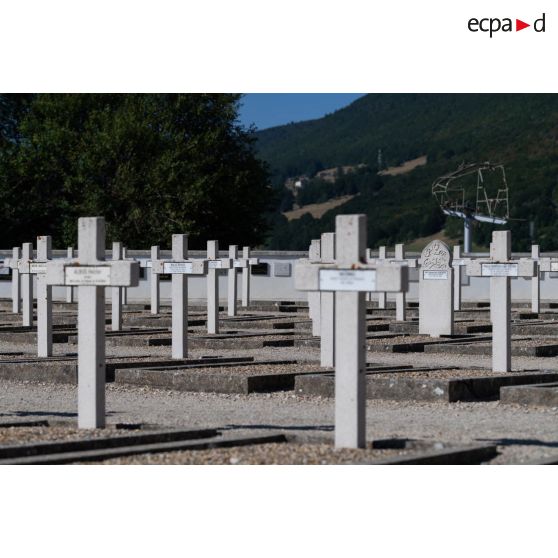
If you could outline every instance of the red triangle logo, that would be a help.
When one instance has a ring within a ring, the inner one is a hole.
[[[523,22],[522,20],[516,19],[516,31],[519,31],[524,29],[531,26],[530,25],[530,24]]]

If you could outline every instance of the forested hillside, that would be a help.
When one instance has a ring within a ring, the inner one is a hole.
[[[540,94],[372,94],[361,98],[347,107],[321,119],[268,129],[257,133],[258,154],[270,165],[277,198],[277,208],[267,243],[272,248],[307,248],[310,239],[334,228],[334,218],[337,213],[363,212],[369,215],[369,245],[390,244],[432,234],[444,228],[453,236],[461,235],[461,222],[444,218],[431,195],[431,184],[437,177],[454,170],[463,162],[491,161],[504,163],[510,190],[510,212],[514,249],[526,249],[530,243],[528,221],[535,222],[535,240],[546,250],[558,248],[557,200],[558,194],[558,95]],[[357,194],[354,198],[317,219],[307,215],[289,222],[279,212],[290,208],[292,195],[282,187],[286,178],[305,174],[311,177],[321,169],[363,163],[369,167],[344,176],[332,186],[310,180],[300,195],[304,203],[318,201],[321,185],[328,190],[321,198],[347,194]],[[427,155],[427,164],[399,176],[378,176],[378,149],[382,152],[383,166],[393,166],[422,155]],[[475,241],[487,245],[492,226],[482,225],[475,232]]]

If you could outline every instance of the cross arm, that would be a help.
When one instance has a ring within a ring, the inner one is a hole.
[[[457,267],[466,266],[472,261],[474,261],[470,258],[454,258],[452,261],[452,267]]]
[[[215,259],[211,259],[207,260],[208,265],[208,269],[232,269],[234,260],[231,258],[217,258]]]
[[[18,260],[17,265],[18,271],[22,274],[41,274],[46,272],[46,265],[47,261],[29,260]]]
[[[408,267],[404,265],[367,265],[359,264],[349,268],[331,264],[319,265],[308,263],[307,259],[296,264],[294,276],[296,289],[306,291],[334,291],[391,292],[406,292],[408,288]]]
[[[415,268],[418,266],[419,260],[415,258],[410,258],[399,260],[401,259],[391,258],[393,259],[388,259],[384,260],[378,259],[378,261],[385,261],[391,264],[397,264],[411,268]]]
[[[471,276],[486,277],[508,276],[511,277],[532,277],[536,275],[537,271],[537,265],[536,261],[527,258],[513,261],[500,262],[487,260],[472,260],[466,264],[467,275]]]
[[[195,260],[186,260],[182,261],[166,260],[156,260],[152,262],[152,273],[157,274],[172,274],[195,275],[203,275],[207,274],[208,264],[208,260],[204,259],[197,259]]]
[[[539,258],[537,261],[541,272],[554,272],[558,271],[558,258],[543,257],[545,258]]]
[[[49,261],[46,265],[46,284],[51,285],[102,286],[113,286],[134,287],[139,285],[139,264],[137,261],[125,260],[101,261],[96,264],[86,265],[82,265],[66,261],[58,261]]]

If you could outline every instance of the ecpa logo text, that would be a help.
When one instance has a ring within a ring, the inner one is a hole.
[[[520,31],[529,27],[532,25],[519,19],[515,18],[515,30],[514,27],[512,18],[480,18],[482,19],[472,18],[468,20],[468,29],[472,32],[488,32],[491,39],[493,34],[499,32],[507,32]],[[545,32],[545,13],[543,13],[541,17],[535,20],[532,27],[535,32]]]

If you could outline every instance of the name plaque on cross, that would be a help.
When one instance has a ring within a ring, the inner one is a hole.
[[[326,291],[352,291],[363,292],[374,291],[376,288],[376,270],[349,270],[327,269],[321,269],[319,272],[319,289]]]
[[[208,260],[208,268],[211,269],[222,269],[223,263],[221,260]]]
[[[65,267],[65,284],[71,286],[110,286],[111,272],[110,267],[106,266],[78,266],[74,267]]]
[[[468,262],[466,259],[458,259],[454,258],[452,261],[452,265],[455,267],[460,266],[466,266]]]
[[[244,262],[239,260],[235,260],[233,263],[233,267],[235,268],[239,268],[244,267]]]
[[[518,264],[512,263],[481,263],[481,276],[486,277],[518,277],[519,272],[519,268]]]
[[[46,263],[31,262],[29,266],[30,273],[33,274],[42,274],[46,273]]]
[[[168,274],[187,274],[193,272],[193,262],[165,262],[163,265],[163,273]]]
[[[139,260],[140,266],[142,268],[151,268],[152,266],[152,260]]]
[[[446,270],[424,270],[423,273],[423,279],[426,280],[447,280],[448,278],[448,271]]]
[[[558,262],[551,262],[550,267],[550,271],[554,272],[558,271]]]

